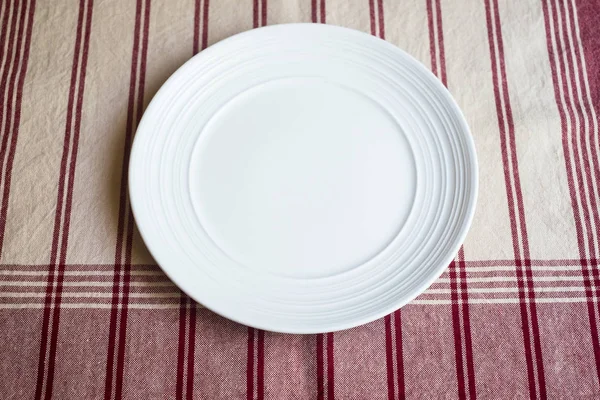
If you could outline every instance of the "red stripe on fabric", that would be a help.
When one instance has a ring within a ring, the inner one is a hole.
[[[500,45],[502,38],[500,27],[494,24],[499,21],[498,17],[492,20],[491,14],[492,10],[491,0],[485,0],[486,17],[493,83],[500,136],[502,158],[504,167],[505,183],[508,202],[508,206],[515,258],[520,258],[519,238],[516,221],[517,216],[514,207],[514,200],[512,190],[511,175],[509,169],[509,162],[508,147],[506,136],[504,116],[502,106],[502,100],[500,88],[507,89],[499,80],[506,81],[503,68],[501,68],[499,73],[496,63],[503,64],[504,60],[502,47]],[[533,357],[531,346],[531,336],[529,328],[529,322],[527,306],[528,299],[525,296],[525,288],[523,284],[523,275],[520,262],[515,262],[519,288],[520,306],[528,379],[531,399],[537,397],[536,383],[534,374]],[[498,56],[496,53],[494,43],[498,41]],[[507,108],[507,113],[509,113],[509,104],[506,104]],[[494,29],[497,33],[494,39]]]
[[[48,282],[46,292],[46,296],[44,309],[42,323],[42,329],[40,341],[41,341],[38,362],[38,367],[36,383],[36,391],[34,397],[37,400],[41,399],[42,392],[45,374],[45,364],[47,352],[47,340],[49,327],[51,307],[51,295],[53,291],[54,273],[48,276]]]
[[[253,3],[253,27],[256,28],[259,26],[259,0],[254,0]]]
[[[265,332],[262,330],[258,330],[257,347],[257,400],[264,400],[264,391],[265,387],[264,382],[264,336]]]
[[[435,32],[433,12],[433,0],[426,0],[426,5],[428,22],[429,40],[431,70],[436,76],[440,76],[437,70],[437,59],[436,50],[437,44],[435,38]]]
[[[63,207],[66,172],[71,140],[73,112],[77,82],[77,73],[79,66],[79,58],[83,33],[83,27],[85,3],[83,0],[80,3],[76,33],[75,48],[73,57],[70,86],[68,100],[63,150],[60,167],[57,195],[57,204],[55,216],[50,258],[48,279],[45,302],[38,367],[38,373],[36,385],[35,399],[41,399],[44,383],[46,384],[45,397],[50,397],[52,390],[49,380],[52,348],[52,337],[54,337],[54,326],[58,318],[56,311],[52,315],[53,326],[50,335],[50,346],[48,346],[51,306],[53,300],[55,272],[60,276],[60,265],[56,271],[56,262],[59,245]],[[48,372],[46,368],[46,356],[48,356]],[[50,354],[46,354],[50,347]],[[58,282],[60,278],[56,277]]]
[[[89,0],[86,17],[84,42],[83,44],[81,65],[79,71],[79,84],[75,116],[75,120],[72,149],[72,154],[70,159],[69,182],[67,188],[67,194],[65,210],[66,215],[63,224],[63,231],[60,261],[60,265],[64,268],[66,264],[66,256],[67,254],[71,212],[76,169],[77,164],[78,146],[80,137],[83,103],[85,87],[87,67],[87,61],[89,52],[93,7],[93,0]]]
[[[52,317],[52,328],[50,336],[50,342],[48,358],[48,367],[46,379],[45,399],[48,400],[52,398],[53,380],[55,367],[56,345],[57,347],[58,328],[60,316],[60,294],[57,293],[54,311]],[[62,276],[64,269],[59,267],[59,270],[57,280],[57,289],[62,286]]]
[[[72,67],[65,128],[65,134],[63,142],[63,150],[60,167],[58,188],[57,193],[57,203],[54,224],[52,246],[51,244],[50,264],[52,268],[56,268],[56,262],[58,255],[61,230],[61,223],[63,216],[64,188],[65,188],[66,172],[72,133],[73,107],[75,99],[77,84],[77,71],[83,31],[84,9],[85,5],[84,1],[80,1],[80,5],[73,62]]]
[[[253,328],[248,327],[247,353],[247,374],[246,379],[247,387],[246,391],[247,395],[247,400],[254,400],[254,340],[255,332]]]
[[[472,338],[470,324],[470,318],[468,298],[468,289],[466,272],[464,260],[464,250],[462,246],[459,251],[458,262],[459,275],[461,284],[462,304],[462,313],[465,348],[465,353],[467,374],[467,378],[469,398],[473,400],[476,399],[476,395],[475,376],[473,356]]]
[[[514,125],[508,91],[508,87],[505,68],[504,57],[502,34],[497,0],[494,0],[495,17],[497,29],[498,49],[501,62],[500,67],[504,96],[504,101],[509,129],[509,141],[511,148],[514,182],[521,229],[521,237],[523,249],[523,254],[526,260],[530,259],[529,247],[524,208],[524,204],[520,181]],[[531,301],[530,307],[533,338],[539,388],[541,398],[546,398],[546,390],[545,377],[542,354],[536,301]],[[525,262],[525,273],[528,279],[529,298],[534,300],[535,296],[532,269],[528,262]]]
[[[401,310],[397,310],[393,315],[394,315],[395,338],[396,352],[397,378],[398,390],[398,395],[399,399],[405,399],[405,391],[404,368],[403,356],[402,333],[401,314]]]
[[[317,367],[317,400],[324,400],[324,353],[323,355],[324,347],[324,338],[323,334],[316,334],[316,345]]]
[[[311,0],[311,20],[313,23],[317,23],[318,22],[317,17],[317,0]]]
[[[497,36],[498,54],[500,61],[501,82],[503,90],[505,111],[508,124],[509,142],[511,153],[512,169],[520,224],[522,248],[525,259],[530,259],[529,249],[528,236],[526,225],[523,199],[520,181],[518,159],[516,149],[516,144],[514,124],[508,90],[508,85],[506,76],[503,45],[502,32],[497,0],[493,0]],[[527,278],[528,293],[530,311],[532,332],[537,371],[537,377],[539,385],[539,393],[541,398],[546,398],[546,390],[545,377],[541,347],[539,328],[536,305],[532,271],[529,264],[525,262],[525,274]],[[518,252],[516,258],[521,256]]]
[[[462,360],[462,336],[460,328],[460,313],[458,301],[458,285],[456,277],[456,261],[452,261],[449,267],[449,275],[451,291],[452,313],[454,340],[456,367],[458,390],[458,398],[462,399],[466,398],[465,389],[464,372],[464,368]]]
[[[119,211],[117,227],[117,235],[115,251],[115,271],[113,283],[113,292],[112,305],[109,329],[108,350],[104,399],[107,400],[111,399],[113,390],[113,380],[115,372],[115,355],[118,355],[118,350],[116,345],[117,339],[117,322],[119,315],[118,305],[120,300],[120,284],[123,265],[122,253],[123,251],[123,239],[125,232],[127,192],[127,168],[129,160],[129,149],[131,145],[133,133],[133,125],[135,101],[135,94],[137,82],[141,19],[142,15],[142,0],[137,0],[136,5],[136,11],[134,27],[134,33],[131,64],[128,107],[121,175],[121,182],[119,204]]]
[[[196,322],[196,302],[189,298],[190,307],[189,308],[189,323],[188,344],[187,369],[186,400],[193,400],[194,365],[195,366],[194,360],[195,348]]]
[[[210,0],[204,0],[203,18],[202,37],[201,49],[204,50],[203,49],[207,48],[208,42],[208,36],[209,16],[210,4]]]
[[[120,273],[116,271],[113,286],[113,295],[111,307],[111,312],[109,324],[109,333],[107,353],[107,364],[105,378],[105,387],[104,400],[109,400],[112,396],[112,392],[114,372],[114,358],[117,325],[118,309],[118,294],[119,280]]]
[[[131,274],[131,262],[134,228],[134,217],[131,209],[129,206],[128,213],[127,233],[126,242],[124,273],[121,306],[121,320],[119,326],[119,339],[116,370],[115,389],[115,399],[121,399],[124,377],[125,352],[126,344],[126,335]],[[145,81],[147,60],[147,53],[149,37],[150,12],[151,0],[146,0],[143,19],[142,49],[141,54],[137,105],[137,117],[135,122],[135,126],[132,130],[134,133],[142,117],[144,108]],[[129,155],[131,148],[131,143],[127,151],[127,161],[129,161]],[[127,188],[128,177],[125,183]]]
[[[572,163],[569,152],[568,135],[566,128],[566,115],[561,100],[558,77],[558,70],[564,68],[559,57],[559,63],[557,66],[554,60],[555,54],[561,56],[562,52],[560,42],[557,37],[557,49],[555,53],[552,42],[552,33],[550,25],[550,18],[548,14],[548,4],[546,0],[542,0],[548,52],[554,86],[555,99],[561,119],[562,125],[562,136],[563,152],[565,159],[565,165],[568,176],[568,183],[571,200],[571,204],[575,221],[580,257],[585,258],[585,246],[582,223],[577,203],[577,198],[576,185],[573,179],[571,162]],[[587,298],[591,300],[587,302],[593,351],[596,364],[596,373],[600,381],[600,345],[598,335],[598,329],[594,304],[592,298],[592,289],[589,278],[591,274],[587,267],[587,263],[581,263],[583,279]],[[552,22],[556,32],[558,32],[555,17]],[[556,15],[556,9],[552,3],[553,14]],[[565,79],[563,71],[561,70],[561,77]],[[569,113],[572,119],[572,112]],[[565,84],[563,81],[563,89]]]
[[[328,333],[327,336],[327,392],[328,400],[334,400],[334,389],[335,385],[334,376],[334,333]]]
[[[176,381],[176,400],[183,400],[183,384],[184,374],[185,352],[186,317],[187,311],[187,303],[185,294],[181,293],[180,300],[178,346],[177,370]]]
[[[324,24],[326,23],[326,0],[320,0],[320,13],[321,18],[320,22]]]
[[[54,280],[53,268],[50,264],[49,270],[48,283],[46,289],[45,305],[44,309],[42,325],[42,331],[40,341],[40,349],[38,361],[38,367],[36,383],[36,389],[34,397],[36,400],[41,398],[45,373],[45,363],[47,347],[47,336],[49,327],[50,311],[49,303],[50,303]],[[30,42],[31,38],[31,26],[33,21],[32,18],[27,32],[27,42]],[[31,9],[33,14],[35,8],[35,3],[34,1]],[[8,15],[8,8],[6,11]],[[30,16],[31,19],[33,15]]]
[[[124,232],[125,230],[127,195],[126,191],[127,173],[127,169],[129,158],[129,149],[131,145],[133,134],[133,127],[135,104],[135,98],[137,83],[139,51],[142,11],[142,0],[137,0],[136,5],[136,12],[134,30],[134,36],[131,65],[130,82],[127,119],[123,160],[122,166],[118,224],[115,262],[118,266],[122,263],[123,243]]]
[[[383,4],[383,0],[378,0],[378,17],[379,33],[379,37],[383,39],[385,39],[385,28],[384,17]]]
[[[462,282],[460,287],[463,300],[468,297],[467,292],[466,274],[463,278],[459,270],[457,274],[457,262],[453,261],[449,267],[449,274],[451,290],[453,332],[454,338],[455,356],[457,379],[458,398],[466,398],[467,389],[465,379],[465,366],[463,363],[463,335],[461,329],[461,306],[463,311],[462,316],[468,316],[468,306],[466,303],[460,304],[458,297],[458,281]],[[447,85],[447,78],[445,60],[444,40],[441,5],[439,0],[435,0],[435,19],[433,15],[433,5],[430,0],[427,2],[429,25],[430,51],[430,55],[432,62],[432,70],[446,87]],[[464,252],[461,246],[457,257],[459,261],[464,258]],[[472,348],[465,342],[465,353],[472,353]],[[471,378],[468,370],[467,375],[470,388]],[[473,393],[469,392],[470,398],[475,398],[473,389]],[[463,322],[463,328],[466,333],[466,327],[464,319]],[[469,369],[469,364],[467,360],[467,370]],[[439,69],[437,64],[439,56]],[[465,308],[467,311],[465,315]]]
[[[55,366],[59,324],[62,288],[65,268],[72,207],[73,191],[74,185],[81,125],[83,101],[84,96],[89,46],[91,30],[93,7],[93,0],[88,1],[86,14],[84,40],[81,57],[81,64],[79,67],[79,74],[77,100],[75,112],[75,124],[73,128],[73,137],[66,197],[65,214],[63,225],[61,252],[59,260],[59,266],[56,291],[56,298],[54,308],[54,319],[52,327],[52,332],[48,365],[48,374],[46,386],[46,399],[49,400],[52,395],[52,390]]]
[[[394,386],[394,365],[392,343],[391,314],[384,317],[386,344],[386,358],[387,374],[388,396],[388,400],[394,400],[394,395],[395,391]]]
[[[0,28],[0,54],[2,54],[2,62],[1,60],[2,65],[6,65],[8,58],[8,53],[5,54],[4,52],[6,45],[6,37],[8,25],[9,15],[11,15],[11,9],[10,2],[7,0],[1,3],[6,6],[3,10],[4,13],[2,19],[2,24]],[[9,45],[13,42],[9,41]],[[0,120],[1,122],[1,117]]]
[[[261,20],[261,26],[266,26],[267,24],[267,12],[268,8],[267,4],[267,0],[262,0]]]
[[[440,67],[440,78],[443,84],[447,87],[447,78],[445,60],[445,55],[444,40],[443,29],[441,8],[441,4],[440,0],[435,0],[436,2],[437,35],[438,39],[438,48]]]
[[[588,259],[583,258],[579,259],[549,259],[545,260],[541,259],[509,259],[487,260],[481,260],[463,261],[467,267],[485,267],[508,266],[515,266],[516,263],[527,263],[532,266],[579,266],[583,263],[591,265],[598,265],[599,260],[592,258]]]
[[[194,19],[193,42],[193,53],[194,55],[199,52],[200,42],[199,38],[200,34],[200,26],[201,0],[195,0]]]
[[[369,0],[369,7],[370,23],[371,35],[376,35],[376,22],[375,9],[374,0]]]
[[[137,112],[135,124],[136,129],[142,117],[144,109],[145,81],[147,61],[147,57],[149,38],[150,13],[151,9],[151,0],[146,0],[145,4],[143,20],[142,46],[140,65],[139,81],[137,95]],[[127,252],[125,256],[126,258],[131,257],[131,252]],[[131,217],[134,216],[130,213]],[[131,263],[129,259],[128,263]],[[131,222],[133,222],[132,218]]]
[[[523,310],[525,311],[522,316],[524,323],[528,322],[527,312],[525,307],[529,304],[530,319],[532,323],[532,331],[531,336],[533,337],[534,347],[534,356],[536,360],[537,372],[540,396],[542,399],[546,399],[545,376],[544,378],[543,359],[541,353],[541,345],[539,335],[539,328],[537,315],[532,272],[529,264],[525,263],[524,264],[526,272],[525,274],[526,278],[523,278],[523,274],[521,269],[521,265],[517,265],[517,277],[519,286],[523,287],[522,282],[526,282],[528,295],[526,297],[524,292],[519,291],[520,302]],[[527,340],[530,340],[529,331],[527,333]],[[530,344],[528,343],[527,347],[531,352]]]

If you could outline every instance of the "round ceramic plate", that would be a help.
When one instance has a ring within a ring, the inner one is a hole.
[[[186,63],[164,84],[145,112],[134,141],[129,172],[131,204],[143,240],[162,269],[187,294],[206,307],[230,319],[264,330],[294,333],[313,333],[347,329],[379,318],[408,303],[428,287],[449,264],[464,239],[474,212],[477,190],[477,164],[474,146],[466,121],[448,91],[423,65],[391,44],[361,32],[326,25],[294,24],[267,27],[239,34],[210,47]]]

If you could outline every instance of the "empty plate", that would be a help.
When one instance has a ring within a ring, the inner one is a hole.
[[[425,290],[446,269],[465,237],[473,215],[477,192],[477,164],[474,145],[466,121],[448,91],[424,66],[398,48],[378,38],[351,29],[315,24],[293,24],[266,27],[239,34],[212,46],[187,62],[163,85],[147,109],[137,131],[131,155],[129,181],[132,208],[143,240],[162,269],[184,292],[203,305],[228,318],[256,328],[289,333],[314,333],[345,329],[375,320],[401,307]]]

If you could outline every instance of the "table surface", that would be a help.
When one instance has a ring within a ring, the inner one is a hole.
[[[541,398],[599,398],[600,353],[599,322],[600,183],[598,117],[600,110],[600,0],[550,0],[507,2],[496,0],[242,0],[79,0],[2,0],[0,7],[0,196],[0,399],[164,399],[244,399]],[[316,335],[283,335],[247,328],[219,317],[182,295],[153,262],[137,233],[127,199],[125,167],[135,129],[145,106],[168,76],[195,53],[227,36],[259,26],[289,22],[329,23],[359,29],[393,42],[429,67],[452,92],[470,124],[480,163],[480,191],[477,211],[466,243],[444,274],[423,295],[389,317],[346,331]]]

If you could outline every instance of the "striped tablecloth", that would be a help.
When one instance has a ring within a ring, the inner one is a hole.
[[[599,210],[600,0],[184,0],[2,0],[0,11],[0,165],[0,399],[231,399],[554,398],[600,398],[599,281],[600,221]],[[398,45],[432,69],[458,100],[473,131],[480,163],[480,192],[477,212],[468,239],[447,272],[423,295],[391,316],[351,330],[319,335],[295,336],[258,331],[228,321],[199,306],[180,293],[152,261],[135,228],[127,198],[126,169],[132,138],[145,106],[168,76],[194,54],[231,34],[268,24],[312,21],[346,26],[374,34]]]

